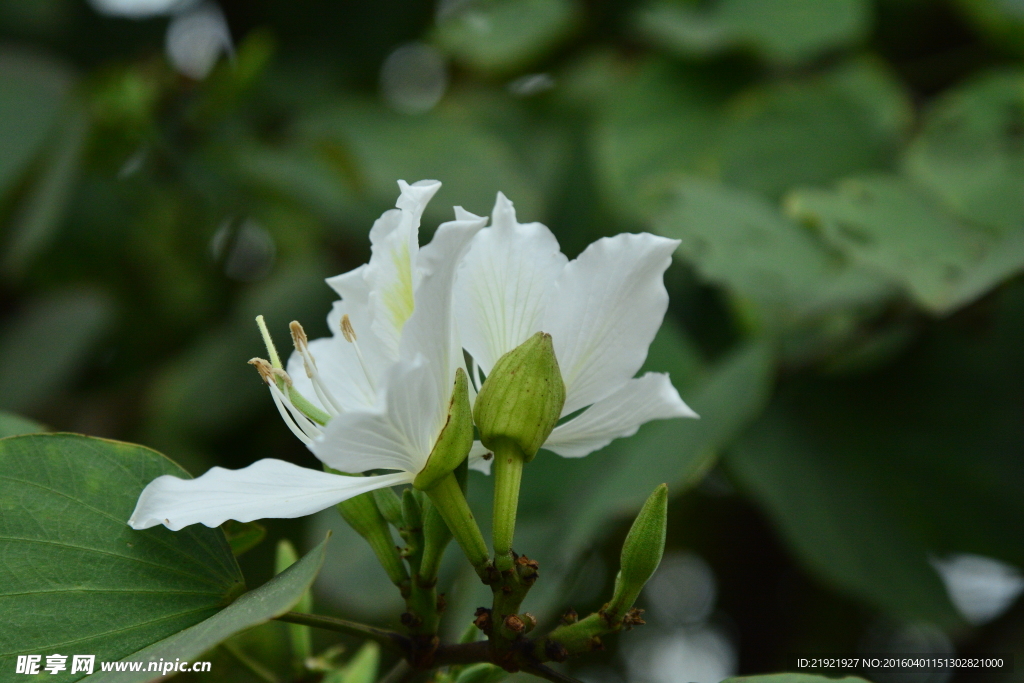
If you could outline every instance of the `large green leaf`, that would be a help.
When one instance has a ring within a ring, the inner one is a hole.
[[[894,161],[902,135],[911,119],[911,108],[908,96],[890,73],[876,62],[864,59],[849,62],[822,75],[756,86],[740,93],[726,108],[725,129],[719,159],[719,173],[724,181],[774,196],[800,184],[817,185],[859,172],[885,167]]]
[[[19,314],[9,319],[0,333],[0,355],[3,359],[0,369],[0,409],[25,410],[37,407],[68,384],[81,372],[84,361],[111,321],[112,305],[108,296],[101,292],[85,290],[65,290],[53,292],[37,299],[28,301]]]
[[[1024,114],[1024,71],[1008,71],[987,75],[942,96],[929,110],[920,133],[907,151],[905,165],[910,176],[945,201],[961,218],[994,228],[1002,234],[1024,231],[1024,145],[1021,141],[1021,119]]]
[[[242,595],[230,605],[206,620],[127,656],[122,659],[129,662],[151,662],[196,659],[205,652],[234,635],[283,614],[296,605],[309,588],[323,565],[327,538],[296,563],[263,585]],[[153,672],[112,672],[98,675],[96,680],[118,683],[143,683],[159,678]]]
[[[348,183],[355,191],[382,208],[393,208],[398,192],[396,180],[439,179],[445,184],[438,197],[428,206],[425,223],[452,220],[452,205],[458,204],[478,214],[489,214],[498,190],[503,191],[516,205],[522,216],[537,216],[541,207],[541,197],[525,166],[511,145],[485,125],[483,103],[450,98],[427,114],[414,116],[395,113],[378,104],[366,102],[353,102],[312,115],[300,122],[298,135],[304,143],[330,162],[336,173],[335,182]]]
[[[0,588],[0,610],[8,627],[0,631],[0,670],[12,672],[16,654],[95,654],[98,660],[117,660],[214,615],[243,591],[243,579],[222,531],[197,525],[175,533],[161,527],[136,532],[125,524],[143,487],[164,473],[187,478],[188,474],[161,454],[140,446],[70,434],[13,436],[0,442]]]
[[[0,438],[4,438],[12,436],[40,433],[48,431],[43,425],[32,420],[10,412],[4,411],[0,411]]]
[[[693,174],[712,175],[716,168],[715,151],[722,127],[720,108],[727,94],[718,82],[698,72],[683,70],[666,62],[650,61],[640,65],[632,76],[615,88],[609,89],[595,125],[594,140],[597,173],[603,189],[617,208],[645,215],[653,212],[652,202],[676,179]]]
[[[69,117],[62,133],[47,156],[45,166],[41,175],[19,207],[13,220],[0,267],[7,272],[18,275],[30,264],[31,260],[48,246],[55,235],[76,180],[88,130],[88,124],[85,114],[79,112]]]
[[[773,62],[793,63],[809,59],[825,51],[856,42],[866,35],[870,21],[870,6],[865,0],[721,0],[698,7],[674,1],[656,0],[639,12],[637,23],[641,31],[657,45],[685,55],[713,54],[736,47],[751,48],[765,58]]]
[[[2,194],[39,150],[50,134],[60,115],[62,106],[72,83],[72,76],[66,67],[50,59],[30,54],[4,50],[0,54],[0,130],[4,131],[0,139],[0,194]]]
[[[439,15],[435,39],[446,52],[463,63],[480,71],[506,73],[529,65],[554,47],[570,33],[580,18],[575,0],[485,0],[471,3],[452,3],[449,10]]]
[[[970,301],[1005,274],[1006,264],[991,262],[1002,257],[993,251],[997,241],[991,233],[960,222],[944,211],[928,196],[905,180],[894,176],[878,175],[844,180],[835,190],[799,190],[787,199],[787,208],[791,214],[820,230],[826,240],[853,260],[903,285],[919,304],[936,313],[946,313]],[[987,280],[978,281],[978,272],[989,274]]]
[[[837,306],[870,302],[884,296],[888,288],[884,280],[835,258],[811,233],[780,213],[776,207],[756,195],[698,179],[690,179],[678,183],[666,210],[654,221],[655,232],[682,241],[676,256],[692,264],[705,279],[725,286],[737,296],[756,305],[761,318],[768,324],[786,327],[811,314],[827,312]]]
[[[953,624],[953,609],[928,558],[955,553],[971,553],[995,558],[1015,566],[1024,565],[1024,513],[1020,505],[1020,491],[1024,489],[1024,465],[1019,456],[1024,444],[1019,417],[1024,408],[1024,391],[1018,378],[1024,373],[1024,349],[1019,342],[1024,331],[1024,288],[1018,283],[1001,291],[988,307],[984,325],[964,325],[946,321],[899,363],[874,373],[842,378],[800,380],[787,383],[763,418],[727,453],[726,462],[743,487],[762,504],[795,551],[816,574],[872,605],[899,617]]]

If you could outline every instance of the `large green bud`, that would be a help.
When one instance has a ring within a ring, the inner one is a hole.
[[[431,489],[452,472],[467,458],[473,443],[473,422],[472,411],[469,401],[467,376],[463,368],[458,368],[448,413],[448,419],[439,436],[424,467],[412,483],[417,489],[426,490]]]
[[[502,440],[508,440],[516,444],[522,452],[527,462],[533,458],[558,423],[565,400],[565,387],[549,333],[538,332],[516,348],[503,355],[492,368],[481,388],[474,405],[474,417],[484,446],[494,451]]]
[[[621,555],[621,569],[616,581],[613,597],[610,603],[603,609],[609,623],[618,624],[630,609],[646,583],[658,567],[662,558],[666,539],[668,488],[666,484],[661,484],[652,493],[637,516],[624,542]]]

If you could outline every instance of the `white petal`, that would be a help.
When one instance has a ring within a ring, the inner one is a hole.
[[[576,259],[566,266],[557,281],[543,323],[543,330],[550,333],[566,387],[566,402],[562,412],[566,415],[608,396],[635,375],[645,360],[649,346],[661,324],[668,305],[668,295],[663,283],[663,275],[679,242],[644,233],[640,234],[621,234],[594,242]]]
[[[429,398],[423,397],[423,408],[437,411],[435,420],[441,427],[445,423],[457,368],[465,365],[461,344],[455,332],[452,308],[453,286],[456,270],[472,239],[486,223],[486,219],[470,215],[460,220],[447,222],[439,226],[432,241],[421,249],[417,261],[417,269],[420,274],[420,283],[415,293],[415,310],[403,329],[400,345],[400,358],[412,362],[418,355],[423,357],[434,379],[435,394]]]
[[[540,329],[545,305],[553,284],[567,262],[551,230],[539,223],[521,224],[517,223],[512,203],[500,192],[492,216],[492,227],[480,231],[475,238],[459,270],[455,303],[456,317],[464,346],[486,374],[499,357],[520,344]]]
[[[667,374],[657,373],[647,373],[641,377],[629,380],[617,391],[592,405],[579,415],[554,429],[544,447],[564,457],[582,457],[605,446],[614,439],[633,435],[642,424],[652,420],[684,417],[697,418],[697,414],[684,403],[671,383]]]
[[[340,335],[311,341],[308,345],[316,363],[319,374],[331,393],[345,411],[369,409],[377,404],[376,381],[383,373],[386,367],[381,360],[379,369],[367,360],[368,372],[364,372],[354,347]],[[286,368],[298,391],[315,405],[321,405],[311,381],[307,376],[301,355],[293,351]],[[364,358],[378,358],[379,354],[364,353]],[[360,340],[360,345],[372,348],[373,344],[367,344]],[[373,373],[373,385],[367,373]]]
[[[387,372],[383,401],[374,411],[356,411],[343,413],[333,418],[323,430],[324,434],[313,443],[311,450],[322,461],[334,469],[347,472],[361,472],[373,469],[397,469],[416,474],[423,468],[447,416],[434,405],[437,396],[435,375],[422,356],[413,362],[399,361]]]
[[[411,475],[404,473],[367,477],[346,477],[301,467],[281,460],[262,459],[243,469],[235,470],[213,467],[197,479],[183,479],[166,475],[157,478],[144,489],[128,524],[136,529],[143,529],[163,524],[173,531],[198,522],[214,528],[229,519],[245,522],[265,518],[293,518],[311,514],[359,494],[375,489],[411,482]]]
[[[493,453],[478,441],[474,441],[473,446],[468,456],[469,464],[469,468],[479,471],[487,475],[490,475],[493,458]]]
[[[392,355],[397,356],[402,328],[414,309],[415,266],[418,249],[418,235],[421,215],[427,203],[440,187],[438,181],[419,181],[411,185],[399,180],[401,194],[396,204],[398,208],[385,212],[375,223],[370,232],[371,246],[371,258],[364,276],[370,287],[369,306],[372,313],[371,327]]]

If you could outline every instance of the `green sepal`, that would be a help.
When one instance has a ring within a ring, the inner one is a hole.
[[[529,462],[547,439],[559,420],[565,400],[565,387],[549,333],[538,332],[516,348],[503,355],[495,364],[482,386],[475,402],[473,415],[484,446],[493,450],[505,439],[515,443]]]
[[[467,458],[473,444],[473,412],[469,401],[468,380],[465,371],[459,367],[456,372],[454,387],[450,401],[448,413],[448,419],[439,436],[424,467],[415,478],[413,485],[420,490],[426,490],[436,485],[439,481],[458,468]]]
[[[658,568],[664,551],[667,523],[668,486],[662,483],[652,493],[639,512],[624,542],[621,555],[621,568],[616,581],[613,598],[604,609],[605,618],[611,624],[618,624],[630,609],[646,583]]]

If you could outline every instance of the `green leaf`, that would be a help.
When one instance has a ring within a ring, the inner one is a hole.
[[[458,204],[475,213],[489,214],[499,188],[515,203],[522,219],[537,215],[541,208],[541,197],[525,165],[511,145],[485,125],[483,114],[502,107],[502,101],[492,104],[448,98],[431,112],[418,116],[399,114],[374,103],[354,101],[307,117],[299,126],[300,139],[329,161],[335,170],[335,182],[347,183],[381,210],[393,207],[398,194],[397,180],[441,179],[444,185],[439,195],[427,208],[424,224],[452,220],[452,204]]]
[[[924,619],[948,626],[957,621],[940,579],[928,562],[928,548],[899,515],[899,508],[888,497],[899,493],[882,488],[867,464],[852,458],[849,450],[823,432],[804,426],[801,418],[775,403],[745,436],[729,449],[726,463],[746,491],[753,495],[766,509],[799,558],[815,573],[864,601],[901,619]]]
[[[678,178],[693,174],[712,175],[716,169],[715,151],[721,132],[721,106],[726,95],[719,81],[695,71],[683,70],[666,62],[650,61],[640,65],[632,77],[608,92],[595,126],[594,139],[596,167],[604,192],[618,209],[646,216],[653,212],[652,200],[658,197]]]
[[[323,565],[327,538],[295,564],[260,587],[242,595],[230,605],[206,620],[127,656],[123,660],[150,662],[175,659],[194,660],[211,648],[238,633],[268,621],[289,611],[309,588]],[[155,679],[153,673],[112,673],[96,677],[97,682],[110,681],[114,683],[142,683]]]
[[[73,189],[85,144],[88,126],[84,113],[77,112],[65,123],[63,132],[48,155],[41,176],[33,186],[19,208],[10,228],[10,236],[6,242],[6,252],[0,265],[3,270],[16,276],[21,274],[34,257],[47,247],[54,237]]]
[[[243,580],[223,533],[197,525],[176,533],[160,527],[137,532],[126,525],[140,492],[154,478],[166,474],[187,478],[188,474],[161,454],[140,446],[69,434],[49,434],[11,437],[0,441],[0,550],[0,611],[19,628],[0,631],[0,669],[11,671],[17,654],[90,653],[105,661],[120,659],[215,614],[243,590]]]
[[[0,394],[0,408],[12,410],[28,410],[41,405],[57,391],[64,388],[81,370],[86,357],[111,321],[112,307],[110,299],[102,293],[88,290],[65,290],[51,293],[28,303],[0,332]]]
[[[984,76],[942,95],[928,110],[921,131],[906,152],[905,167],[911,178],[936,194],[963,219],[994,228],[1002,235],[1024,230],[1024,147],[1021,143],[1020,121],[1024,113],[1024,74],[1020,71],[1004,71]]]
[[[871,269],[902,285],[919,304],[935,313],[947,313],[968,302],[994,283],[992,276],[999,277],[1003,269],[992,265],[995,238],[991,233],[959,222],[936,205],[933,200],[906,181],[894,176],[877,175],[845,180],[834,190],[801,190],[791,194],[786,203],[789,213],[820,230],[825,239],[855,262]],[[989,277],[979,282],[978,272],[988,273]]]
[[[984,327],[941,322],[903,361],[877,372],[838,379],[805,379],[786,383],[767,412],[727,454],[724,461],[743,489],[758,500],[800,559],[818,576],[874,607],[905,620],[927,620],[951,627],[959,622],[929,558],[954,553],[970,553],[995,558],[1015,566],[1024,565],[1024,514],[1019,503],[1024,477],[1019,457],[1024,441],[1017,416],[1023,401],[1019,379],[1024,370],[1024,315],[1024,286],[1019,282],[1001,291],[988,306]]]
[[[864,0],[717,0],[707,8],[661,0],[654,0],[637,15],[637,27],[656,45],[686,56],[715,54],[725,50],[742,47],[751,49],[767,60],[785,64],[792,64],[812,58],[826,51],[858,42],[866,36],[870,22],[870,5]]]
[[[692,264],[706,280],[723,285],[741,299],[754,303],[762,320],[776,327],[789,327],[808,315],[828,313],[836,307],[868,302],[882,298],[888,290],[885,280],[859,268],[853,268],[827,252],[823,244],[805,229],[780,213],[775,206],[755,195],[698,179],[677,182],[667,208],[654,222],[654,232],[682,241],[675,256]]]
[[[635,436],[617,440],[599,452],[588,456],[586,472],[581,473],[578,461],[558,458],[543,452],[525,472],[524,479],[537,480],[546,476],[534,466],[543,463],[547,470],[563,470],[554,481],[563,482],[575,479],[580,490],[587,494],[572,496],[570,501],[564,500],[564,484],[560,484],[559,502],[566,507],[565,520],[558,528],[558,544],[562,557],[571,558],[590,543],[593,535],[605,526],[609,518],[635,514],[656,486],[667,482],[673,495],[697,483],[714,463],[720,450],[734,438],[760,412],[767,401],[772,381],[773,355],[768,344],[752,343],[729,356],[711,371],[700,386],[684,393],[684,399],[701,416],[699,420],[687,419],[661,420],[646,424]],[[545,516],[552,518],[549,507]]]
[[[262,542],[267,534],[264,526],[256,522],[248,522],[244,523],[233,520],[228,520],[220,526],[228,541],[234,556],[238,557]]]
[[[991,42],[1018,55],[1024,54],[1024,17],[1014,0],[957,0],[956,4],[963,10],[966,15]]]
[[[2,195],[38,152],[53,130],[73,81],[72,75],[65,66],[42,56],[8,50],[0,51],[0,128],[3,132],[0,142],[0,195]]]
[[[508,73],[528,66],[543,56],[568,36],[579,22],[580,13],[575,0],[486,0],[479,2],[454,4],[447,12],[440,14],[434,38],[442,49],[457,60],[479,71],[494,73]]]
[[[10,412],[0,411],[0,438],[4,438],[12,436],[41,433],[49,431],[46,427],[35,421]]]
[[[862,59],[849,62],[822,75],[791,81],[774,82],[744,90],[726,108],[725,130],[718,165],[721,178],[728,183],[774,196],[800,184],[818,185],[849,175],[890,165],[895,158],[903,133],[910,122],[912,109],[907,95],[892,75],[876,61]]]

